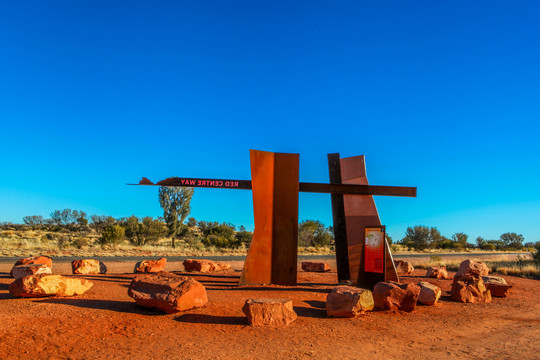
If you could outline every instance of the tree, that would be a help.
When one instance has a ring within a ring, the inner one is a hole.
[[[302,247],[314,246],[315,247],[322,247],[330,245],[333,237],[329,229],[324,224],[319,221],[311,220],[305,220],[299,224],[298,233],[298,245]]]
[[[169,236],[171,236],[171,244],[174,249],[175,247],[175,240],[179,235],[183,226],[183,222],[189,214],[191,209],[190,204],[194,192],[194,188],[184,187],[172,187],[162,186],[159,190],[159,197],[160,205],[164,212],[164,216],[163,216],[169,230]]]
[[[50,214],[51,220],[54,224],[64,226],[73,225],[76,223],[80,225],[86,225],[88,222],[86,218],[86,214],[84,211],[80,211],[68,209],[62,210],[55,210]]]
[[[155,242],[166,233],[165,232],[164,225],[159,220],[155,220],[150,217],[145,217],[141,220],[135,216],[130,217],[122,220],[121,226],[125,228],[125,235],[132,244],[136,246],[139,246]]]
[[[99,242],[103,245],[111,245],[115,248],[121,243],[124,238],[125,233],[125,229],[121,226],[117,224],[112,225],[108,225],[102,229],[102,234]]]
[[[23,221],[26,225],[30,225],[32,226],[36,225],[40,225],[44,224],[44,220],[43,216],[38,215],[34,215],[32,216],[27,216],[23,217]]]
[[[476,239],[477,247],[481,249],[483,249],[486,244],[486,240],[482,237],[478,236]]]
[[[401,241],[401,243],[409,247],[422,251],[429,247],[437,247],[449,241],[446,237],[442,236],[436,227],[430,227],[419,225],[407,228],[405,236]]]
[[[510,249],[520,249],[523,247],[523,243],[524,239],[523,235],[515,233],[505,233],[500,236],[500,240],[504,243],[504,247]]]
[[[98,234],[102,233],[102,232],[104,228],[112,225],[116,222],[115,218],[111,216],[101,215],[92,215],[90,218],[90,225]]]

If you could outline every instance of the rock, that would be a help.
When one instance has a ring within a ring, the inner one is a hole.
[[[507,284],[506,280],[502,277],[490,276],[483,276],[482,279],[484,282],[486,288],[490,291],[492,296],[497,297],[507,297],[509,293],[512,286]]]
[[[44,264],[28,264],[26,265],[18,265],[13,267],[11,271],[11,275],[16,279],[31,275],[48,274],[52,274],[51,268]]]
[[[402,276],[409,275],[414,271],[414,267],[407,261],[401,260],[396,260],[398,261],[394,261],[394,263],[396,267],[397,274]]]
[[[18,259],[14,265],[14,266],[36,264],[44,264],[50,268],[52,271],[52,258],[45,256],[37,256],[33,257]],[[13,276],[13,274],[10,275]]]
[[[167,262],[167,258],[161,258],[158,260],[144,260],[140,262],[136,263],[134,271],[134,273],[155,273],[164,271],[165,266]]]
[[[372,292],[368,290],[349,286],[338,286],[329,293],[326,299],[326,309],[328,316],[339,317],[354,317],[367,311],[373,310],[374,306],[374,302]]]
[[[302,265],[302,270],[309,272],[325,272],[330,271],[330,265],[326,263],[322,262],[302,262],[301,267]]]
[[[245,303],[242,309],[247,318],[250,325],[253,326],[286,326],[288,325],[297,319],[297,314],[294,312],[292,300],[286,299],[248,299]]]
[[[93,283],[85,279],[74,278],[57,275],[41,274],[39,275],[32,275],[17,279],[9,285],[9,290],[12,295],[18,297],[35,297],[58,296],[69,296],[80,295],[84,293],[92,287]]]
[[[399,284],[395,282],[380,282],[375,285],[373,292],[374,303],[375,307],[385,310],[393,310],[391,311],[399,310],[409,312],[414,311],[420,292],[420,287],[415,284]]]
[[[467,303],[487,303],[491,302],[491,292],[486,288],[482,278],[473,276],[469,274],[462,276],[455,276],[454,279],[451,290],[451,298],[456,301]]]
[[[138,305],[145,307],[158,309],[167,313],[171,313],[178,312],[206,305],[208,301],[205,287],[199,282],[188,277],[181,276],[167,272],[161,272],[153,274],[136,275],[133,279],[128,290],[128,295],[134,299]]]
[[[425,305],[434,305],[439,299],[442,293],[441,289],[435,285],[428,282],[419,282],[418,285],[420,288],[420,293],[418,298],[418,302]]]
[[[183,263],[186,272],[202,272],[204,273],[209,272],[222,271],[231,269],[231,265],[212,261],[204,259],[186,259]]]
[[[466,275],[470,275],[474,277],[479,277],[488,275],[489,271],[488,267],[484,263],[480,262],[473,261],[469,259],[462,262],[455,276],[456,277],[460,277]]]
[[[80,260],[75,260],[71,262],[72,270],[72,274],[104,274],[107,272],[107,268],[104,263],[100,261],[92,259],[82,259]]]
[[[448,273],[445,267],[428,267],[426,277],[431,278],[443,279],[447,279],[448,277]]]

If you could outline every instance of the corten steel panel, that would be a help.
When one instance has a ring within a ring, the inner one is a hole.
[[[345,220],[344,205],[343,194],[331,194],[331,199],[333,219],[333,227],[335,243],[336,261],[337,268],[338,282],[342,282],[350,279],[349,259],[348,252],[347,238]],[[333,154],[328,154],[329,180],[332,184],[342,184],[340,160],[339,153],[335,153]]]
[[[272,243],[273,243],[272,258],[272,284],[285,285],[297,285],[298,217],[299,175],[299,154],[293,154],[275,153],[274,178],[273,226]]]
[[[253,205],[255,226],[253,237],[246,258],[242,274],[239,285],[256,284],[270,284],[272,281],[272,238],[273,216],[274,190],[275,153],[251,150],[250,151]]]
[[[365,228],[371,226],[380,226],[381,222],[372,195],[343,195],[344,203],[345,220],[348,246],[350,275],[352,283],[363,284],[357,280],[364,275],[363,257]],[[368,185],[368,181],[366,175],[365,162],[364,155],[340,159],[342,183],[347,184]],[[387,278],[397,280],[397,275],[391,259],[391,254],[387,252],[386,262]]]
[[[298,220],[299,155],[266,152],[250,150],[255,228],[253,236],[244,265],[243,271],[239,285],[260,284],[297,285],[297,242]]]

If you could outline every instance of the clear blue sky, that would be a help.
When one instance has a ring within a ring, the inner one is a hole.
[[[145,176],[155,181],[172,176],[250,179],[249,149],[300,153],[300,181],[328,182],[327,153],[340,152],[342,156],[366,155],[368,176],[371,184],[418,186],[418,198],[375,198],[383,222],[394,239],[403,237],[406,227],[419,224],[438,227],[446,237],[458,231],[495,240],[503,232],[519,232],[529,241],[540,241],[540,5],[535,1],[324,1],[185,1],[13,1],[0,4],[0,221],[21,222],[24,215],[49,215],[54,209],[73,208],[92,214],[161,216],[156,188],[125,186]],[[251,191],[196,189],[192,204],[192,215],[199,220],[222,221],[253,227]],[[331,226],[330,195],[300,194],[300,219],[318,219]]]

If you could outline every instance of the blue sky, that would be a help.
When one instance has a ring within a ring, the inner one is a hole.
[[[249,149],[300,153],[300,181],[328,182],[326,153],[340,152],[342,156],[366,155],[368,177],[371,184],[418,186],[418,198],[375,197],[379,212],[392,238],[402,238],[407,226],[419,224],[438,227],[446,237],[457,231],[494,240],[505,232],[519,232],[529,241],[540,241],[540,147],[538,143],[540,112],[540,5],[533,1],[422,1],[346,2],[217,1],[201,2],[161,1],[97,1],[87,2],[27,1],[0,4],[0,221],[20,222],[24,215],[49,215],[54,209],[81,209],[90,214],[160,216],[157,188],[125,186],[145,176],[154,181],[172,176],[250,179]],[[253,227],[251,192],[238,190],[196,189],[191,214],[199,220],[224,221]],[[322,194],[300,194],[300,219],[318,219],[331,226],[330,196]]]

